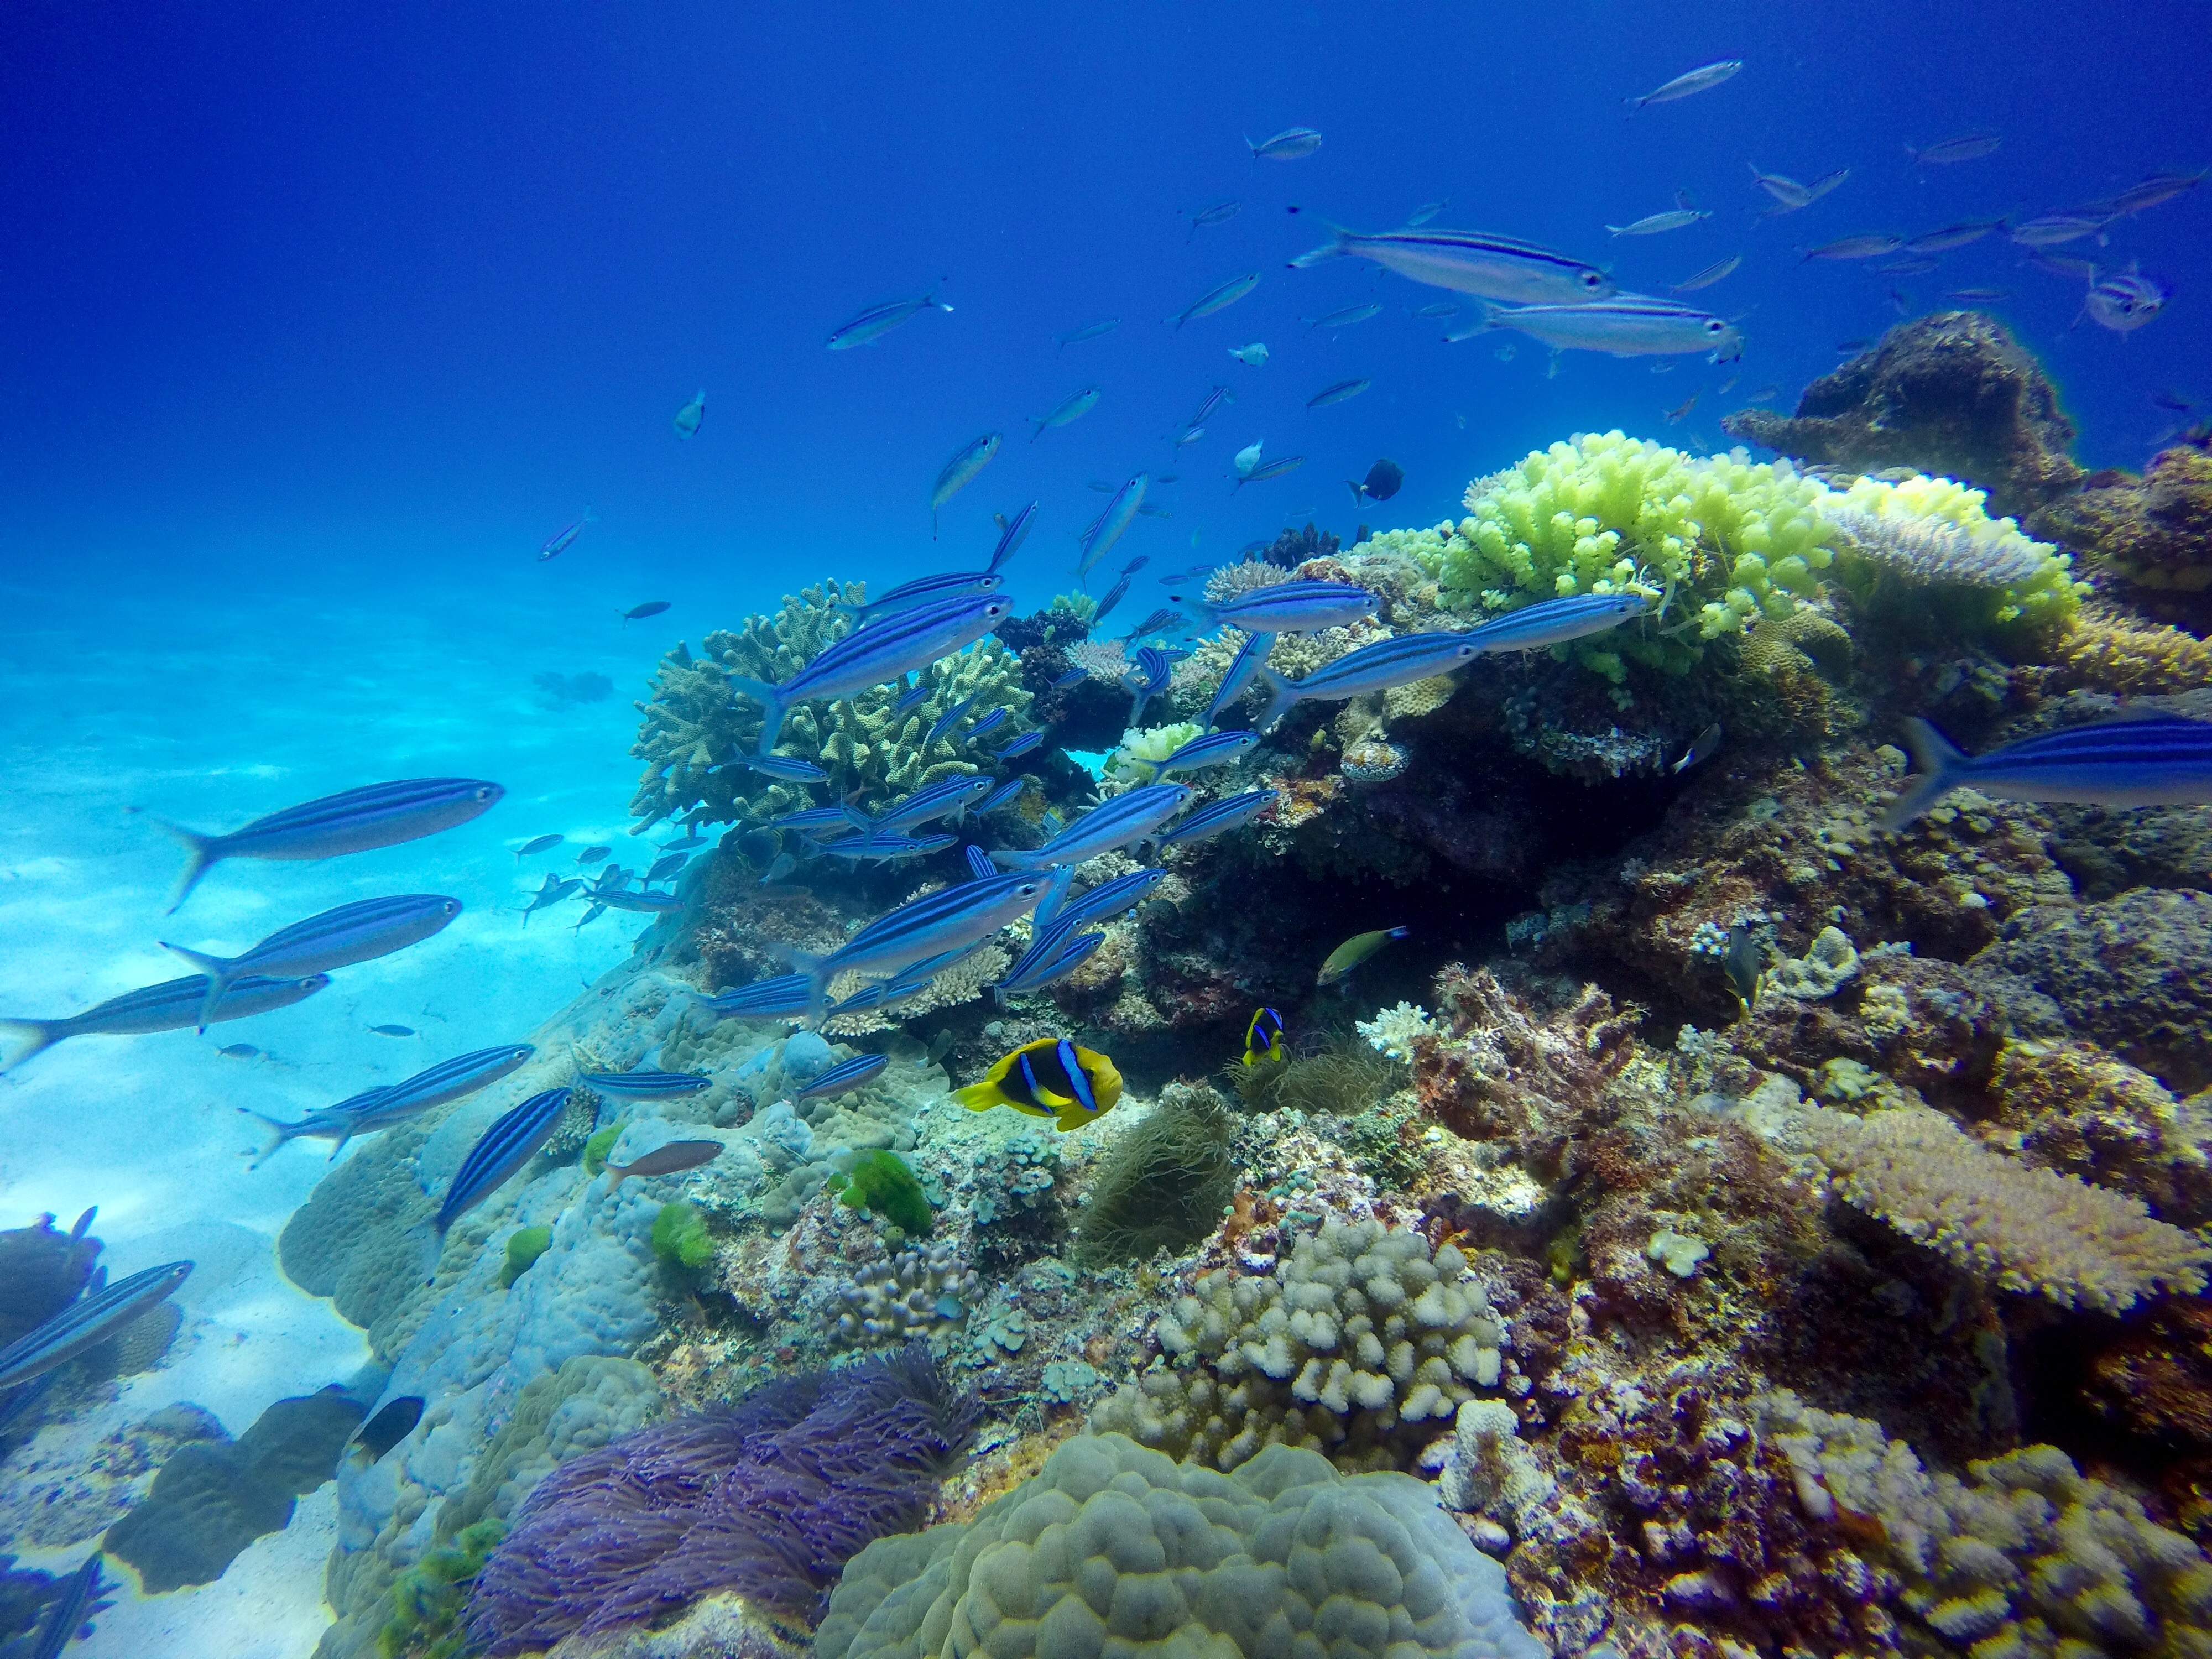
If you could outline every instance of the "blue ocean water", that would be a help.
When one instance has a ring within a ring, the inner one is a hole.
[[[635,710],[659,653],[830,575],[881,586],[987,557],[996,513],[1040,501],[1039,526],[1011,574],[1021,610],[1072,586],[1076,535],[1105,499],[1091,483],[1174,473],[1114,556],[1150,557],[1125,616],[1150,607],[1151,580],[1310,521],[1340,533],[1456,517],[1465,482],[1573,431],[1608,429],[1724,449],[1718,418],[1766,386],[1784,409],[1853,341],[1978,287],[2059,384],[2085,465],[2137,465],[2183,417],[2152,398],[2212,398],[2212,191],[2196,190],[2057,252],[2169,283],[2165,313],[2127,337],[2079,319],[2084,284],[2031,269],[2000,233],[1908,276],[1801,256],[1832,239],[2054,210],[2206,161],[2201,8],[1654,5],[1075,8],[610,4],[142,9],[21,0],[0,51],[0,1008],[56,1014],[174,972],[167,895],[178,854],[131,807],[210,829],[373,778],[453,773],[504,783],[501,812],[437,841],[334,865],[219,870],[186,913],[195,938],[237,946],[313,907],[418,883],[470,906],[451,935],[254,1027],[255,1060],[181,1039],[72,1043],[0,1083],[0,1220],[98,1206],[117,1274],[191,1249],[209,1263],[192,1308],[220,1334],[132,1395],[136,1412],[189,1397],[240,1429],[267,1401],[362,1364],[359,1334],[284,1289],[265,1245],[324,1168],[304,1147],[246,1176],[239,1106],[292,1113],[415,1069],[415,1050],[372,1024],[523,1036],[624,953],[635,925],[515,920],[539,872],[508,853],[538,830],[623,844]],[[1334,223],[1378,231],[1439,200],[1436,224],[1505,233],[1609,265],[1623,287],[1652,293],[1739,252],[1737,271],[1692,297],[1744,329],[1740,363],[1565,356],[1506,331],[1446,344],[1438,293],[1353,259],[1290,269]],[[82,1652],[305,1655],[316,1639],[328,1512],[234,1582],[112,1612]],[[927,294],[945,302],[860,349],[826,351],[830,333],[873,301]],[[1803,212],[1765,221],[1751,168],[1848,181]],[[931,526],[930,483],[962,444],[998,430],[1004,448]],[[1622,100],[1717,58],[1745,68],[1711,92],[1632,112]],[[1980,129],[2003,135],[1995,154],[1953,166],[1915,165],[1906,149]],[[1608,236],[1682,193],[1711,216],[1663,235]],[[1321,131],[1319,151],[1289,164],[1255,160],[1247,143],[1294,125]],[[1387,455],[1407,474],[1395,501],[1359,506],[1345,485]],[[1230,458],[1254,441],[1303,467],[1238,489]],[[1250,296],[1178,328],[1167,320],[1218,283],[1255,272]],[[1097,409],[1032,441],[1030,419],[1094,385]],[[1232,398],[1180,447],[1182,421],[1218,385]],[[544,675],[605,677],[596,698],[547,694]],[[1379,315],[1331,331],[1309,320],[1371,300]],[[596,520],[552,560],[538,548],[589,507]],[[701,389],[705,417],[687,442],[671,419]],[[1350,378],[1373,385],[1334,407],[1307,401]],[[1054,337],[1109,317],[1113,331],[1063,348]]]

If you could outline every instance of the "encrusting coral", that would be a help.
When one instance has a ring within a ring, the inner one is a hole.
[[[1341,1474],[1312,1453],[1275,1446],[1230,1474],[1171,1460],[1117,1435],[1082,1436],[1059,1447],[1036,1476],[984,1507],[973,1519],[872,1543],[848,1564],[817,1637],[817,1659],[911,1659],[916,1655],[988,1654],[994,1659],[1074,1659],[1079,1654],[1139,1659],[1543,1659],[1545,1650],[1522,1626],[1500,1567],[1478,1553],[1424,1484],[1399,1474]]]
[[[947,1385],[925,1350],[915,1348],[832,1370],[787,1376],[757,1389],[730,1409],[680,1415],[571,1459],[535,1489],[477,1577],[467,1611],[471,1632],[495,1658],[548,1646],[574,1631],[587,1634],[641,1625],[714,1590],[726,1589],[800,1613],[807,1613],[861,1545],[920,1522],[942,1476],[966,1449],[977,1421],[976,1402]]]
[[[755,748],[763,726],[760,707],[727,688],[731,674],[781,684],[846,633],[850,623],[836,605],[864,599],[864,588],[830,582],[787,597],[778,612],[749,617],[738,629],[710,632],[696,659],[681,644],[661,660],[632,754],[648,763],[630,808],[637,835],[665,818],[683,816],[690,822],[760,822],[817,802],[802,787],[729,763]],[[939,719],[965,700],[970,720],[997,707],[1008,712],[989,738],[998,746],[1031,729],[1019,659],[997,640],[988,640],[921,672],[928,694],[903,711],[896,707],[908,690],[902,682],[875,687],[850,698],[803,702],[790,712],[779,738],[778,752],[815,763],[830,775],[820,800],[853,797],[871,811],[945,777],[988,769],[992,754],[965,741],[966,721],[957,720],[932,740],[928,735]]]
[[[1493,1387],[1500,1378],[1502,1328],[1461,1250],[1449,1245],[1433,1251],[1419,1233],[1331,1219],[1293,1243],[1288,1258],[1264,1274],[1209,1272],[1160,1319],[1157,1335],[1169,1362],[1124,1386],[1092,1413],[1093,1428],[1126,1433],[1141,1443],[1228,1470],[1270,1444],[1286,1443],[1323,1452],[1347,1468],[1401,1468],[1441,1433],[1476,1387]]]

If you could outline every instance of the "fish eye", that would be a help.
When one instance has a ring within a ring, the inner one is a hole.
[[[490,799],[492,794],[492,790],[489,787],[483,787],[475,792],[475,798],[480,800]]]
[[[1582,275],[1580,280],[1583,286],[1587,289],[1594,289],[1599,285],[1602,280],[1599,273],[1594,270],[1586,270]]]
[[[1723,331],[1725,325],[1717,319],[1709,319],[1705,326],[1709,334],[1718,334]]]

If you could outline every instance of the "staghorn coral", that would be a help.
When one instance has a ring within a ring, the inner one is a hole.
[[[1176,1462],[1115,1435],[1083,1435],[1057,1448],[1036,1475],[963,1522],[872,1544],[848,1565],[817,1638],[817,1659],[912,1659],[922,1654],[989,1654],[994,1659],[1074,1659],[1079,1654],[1139,1659],[1543,1659],[1545,1650],[1524,1630],[1499,1566],[1478,1553],[1422,1484],[1395,1473],[1342,1476],[1312,1453],[1273,1447],[1230,1475]]]
[[[1156,1334],[1168,1361],[1119,1389],[1092,1413],[1094,1429],[1127,1433],[1139,1443],[1228,1470],[1276,1443],[1319,1449],[1348,1469],[1402,1467],[1448,1424],[1477,1387],[1495,1387],[1500,1377],[1503,1328],[1462,1251],[1449,1244],[1433,1251],[1422,1236],[1370,1221],[1346,1224],[1329,1218],[1265,1274],[1208,1272],[1161,1319]]]
[[[837,1290],[828,1311],[833,1316],[832,1339],[846,1346],[901,1345],[913,1338],[946,1335],[963,1326],[979,1292],[979,1276],[961,1260],[951,1243],[939,1243],[926,1249],[908,1248],[886,1261],[863,1266]]]
[[[2005,1290],[2038,1293],[2064,1305],[2118,1313],[2160,1291],[2196,1291],[2204,1286],[2212,1246],[2181,1229],[2154,1220],[2140,1201],[1983,1148],[1941,1114],[1921,1108],[1877,1110],[1863,1117],[1810,1106],[1801,1119],[1805,1140],[1830,1170],[1836,1189],[1845,1200],[1972,1272],[1987,1274]]]
[[[893,1357],[781,1379],[756,1389],[732,1408],[674,1418],[571,1459],[533,1492],[477,1577],[468,1608],[471,1633],[495,1656],[548,1646],[574,1631],[589,1634],[644,1624],[715,1589],[731,1589],[775,1607],[805,1612],[861,1545],[921,1522],[941,1477],[971,1439],[978,1412],[973,1399],[951,1390],[925,1350],[911,1347]]]
[[[731,673],[781,684],[847,631],[848,622],[835,605],[864,599],[860,585],[842,588],[834,581],[788,596],[774,616],[752,615],[736,630],[708,634],[696,659],[681,645],[661,659],[632,754],[648,763],[630,807],[636,835],[665,818],[683,814],[689,822],[760,822],[812,802],[803,788],[725,762],[756,746],[763,720],[758,705],[727,690]],[[823,799],[854,796],[872,812],[927,784],[986,769],[990,757],[963,744],[960,724],[925,744],[931,726],[956,703],[969,698],[971,715],[1003,706],[1009,714],[992,735],[995,745],[1032,728],[1019,659],[997,640],[986,640],[921,672],[931,694],[902,714],[894,710],[905,686],[890,684],[832,703],[812,700],[790,711],[777,752],[815,762],[830,775]]]

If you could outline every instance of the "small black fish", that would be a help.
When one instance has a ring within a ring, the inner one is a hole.
[[[594,845],[583,849],[577,856],[576,861],[580,864],[589,865],[605,859],[610,855],[612,848],[606,845]]]
[[[412,1037],[418,1035],[414,1029],[398,1024],[385,1024],[369,1026],[368,1030],[371,1033],[393,1037]]]
[[[267,1057],[264,1051],[250,1043],[238,1042],[222,1047],[216,1052],[222,1056],[240,1059],[256,1059]]]
[[[362,1424],[349,1447],[347,1455],[360,1467],[366,1468],[375,1463],[414,1430],[423,1413],[426,1401],[420,1396],[403,1396],[389,1402]]]
[[[623,618],[625,623],[630,620],[640,620],[662,613],[672,608],[671,601],[650,601],[637,605],[623,613]]]
[[[1753,938],[1749,926],[1739,921],[1729,930],[1728,947],[1722,962],[1723,973],[1747,1009],[1756,1000],[1763,975],[1764,955]]]
[[[1403,469],[1393,460],[1383,459],[1374,463],[1363,482],[1346,481],[1354,495],[1356,506],[1370,500],[1379,501],[1389,500],[1398,493],[1404,481]]]
[[[2195,406],[2191,401],[2173,391],[2163,390],[2151,394],[2150,400],[2155,406],[2172,412],[2185,414],[2191,413]]]
[[[1723,734],[1723,726],[1718,722],[1713,722],[1701,732],[1671,770],[1678,775],[1707,758],[1718,748]]]

